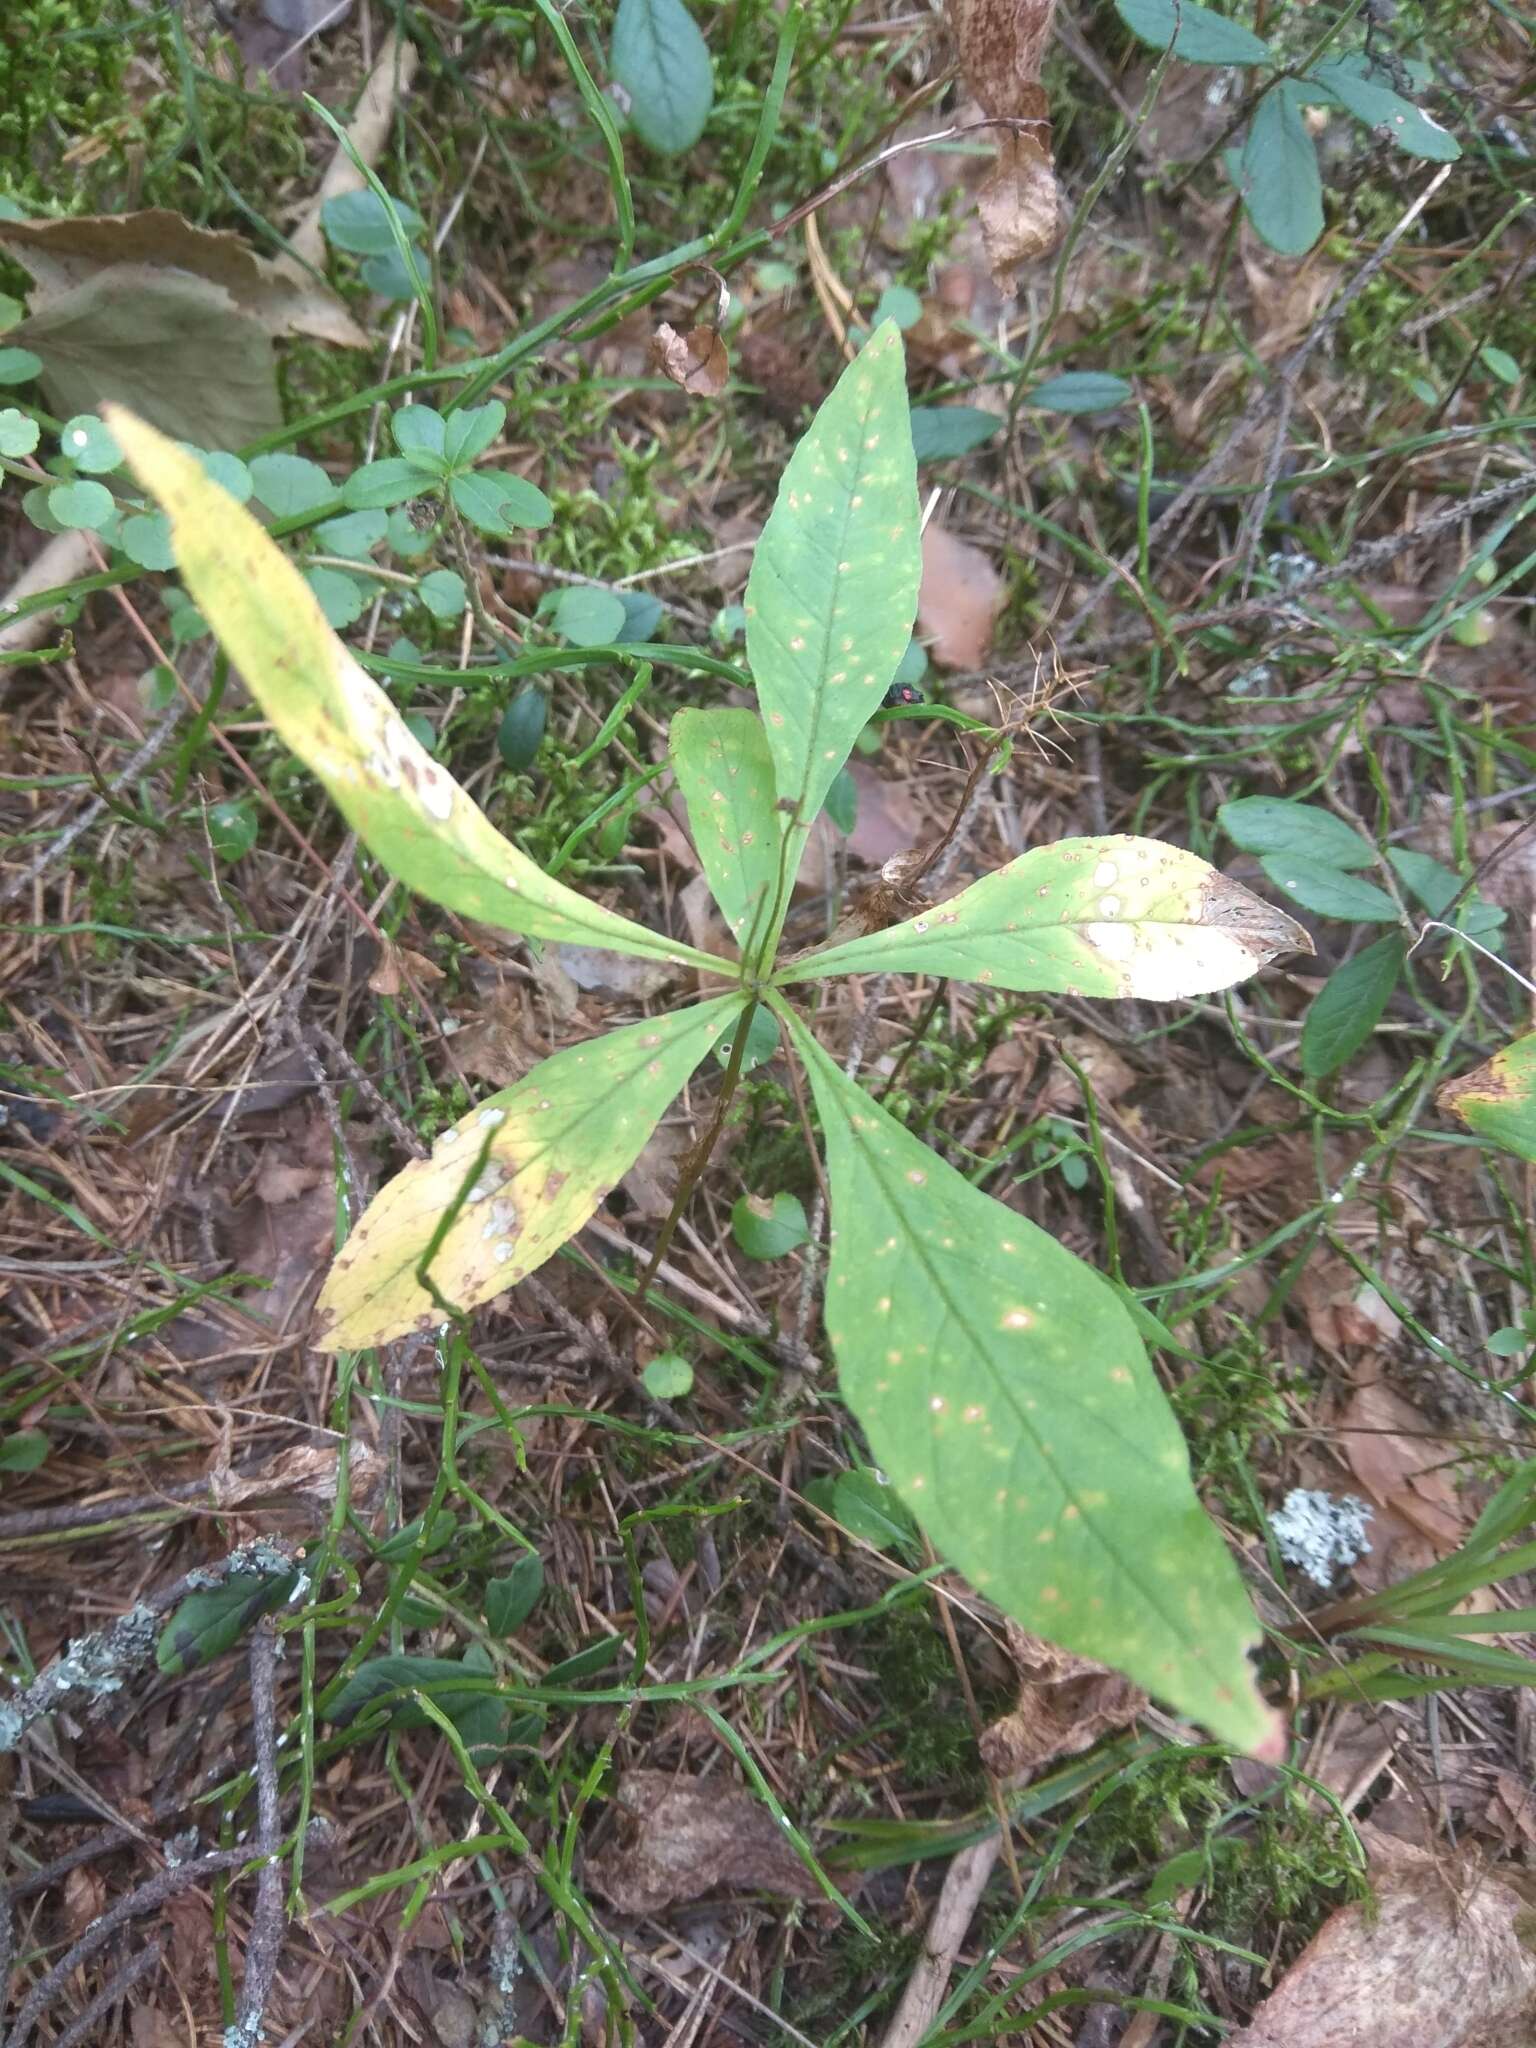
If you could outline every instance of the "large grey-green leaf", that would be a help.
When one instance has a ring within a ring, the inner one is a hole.
[[[136,265],[116,265],[100,271],[81,284],[50,298],[44,309],[11,331],[9,339],[26,345],[43,360],[42,387],[52,409],[62,416],[96,410],[105,400],[122,403],[167,434],[208,449],[234,450],[268,432],[282,422],[271,337],[221,286],[202,278]]]
[[[784,970],[781,980],[792,982],[849,972],[914,971],[961,978],[1012,990],[1169,1000],[1230,988],[1283,952],[1311,952],[1311,940],[1297,923],[1184,849],[1125,834],[1063,841],[1034,849],[951,898],[898,925],[807,955]]]
[[[775,767],[778,797],[795,806],[794,844],[802,843],[859,731],[877,708],[909,643],[921,571],[916,477],[900,331],[889,321],[876,332],[824,402],[784,471],[774,507],[755,552],[745,600],[747,650]]]
[[[833,1225],[825,1313],[842,1393],[862,1424],[878,1462],[937,1546],[1010,1615],[1048,1639],[1116,1666],[1221,1738],[1245,1749],[1272,1750],[1276,1720],[1258,1696],[1246,1655],[1260,1634],[1231,1558],[1192,1490],[1187,1449],[1128,1314],[1107,1282],[1031,1223],[982,1194],[878,1107],[795,1023],[790,1027],[809,1074],[825,1137]]]
[[[762,720],[745,708],[683,709],[674,714],[669,731],[670,758],[686,805],[695,843],[713,894],[733,936],[743,950],[766,933],[782,879],[782,817],[775,807],[773,768]]]
[[[631,125],[652,148],[668,155],[688,150],[701,135],[713,103],[713,72],[707,45],[682,0],[619,0],[613,28],[611,60],[613,76],[629,96]]]

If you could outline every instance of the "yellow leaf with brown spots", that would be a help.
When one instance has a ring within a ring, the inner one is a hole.
[[[429,1275],[441,1298],[462,1311],[488,1301],[539,1267],[588,1221],[606,1194],[633,1165],[663,1113],[705,1054],[740,1013],[740,997],[722,997],[668,1017],[646,1020],[558,1053],[442,1132],[428,1157],[413,1162],[379,1193],[340,1251],[320,1299],[318,1349],[358,1349],[443,1322],[443,1311],[418,1275],[440,1222],[462,1191],[464,1202],[430,1262]]]
[[[496,829],[450,773],[422,747],[391,702],[331,629],[303,576],[252,515],[208,476],[199,461],[122,407],[102,408],[137,480],[168,515],[176,561],[188,590],[278,735],[317,776],[368,847],[393,874],[426,898],[470,918],[518,933],[688,964],[716,976],[730,972],[718,960],[591,903],[547,876]]]
[[[787,983],[852,972],[911,971],[968,980],[1016,991],[1068,993],[1088,997],[1175,1000],[1236,986],[1280,954],[1314,950],[1302,926],[1190,852],[1146,838],[1111,835],[1061,841],[1032,850],[949,899],[903,922],[802,958],[780,977]]]

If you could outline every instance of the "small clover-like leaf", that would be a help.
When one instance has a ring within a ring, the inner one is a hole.
[[[1292,800],[1263,796],[1233,799],[1218,808],[1217,822],[1239,848],[1258,855],[1294,855],[1326,862],[1334,867],[1347,869],[1371,866],[1376,850],[1360,833],[1326,809]]]
[[[1167,1000],[1222,990],[1243,981],[1281,953],[1313,950],[1309,937],[1294,921],[1184,849],[1129,835],[1066,840],[1032,850],[948,900],[898,925],[806,956],[783,971],[784,982],[849,972],[916,971],[970,980],[1011,990]]]
[[[784,876],[782,815],[775,810],[773,766],[762,721],[747,708],[683,709],[674,714],[669,733],[670,759],[687,808],[690,827],[711,891],[738,946],[745,950],[768,931]]]
[[[320,779],[365,843],[400,880],[431,900],[485,923],[520,933],[692,964],[718,976],[725,970],[713,957],[641,927],[555,883],[493,827],[465,791],[413,735],[393,704],[335,636],[304,577],[253,517],[209,479],[195,460],[122,408],[108,408],[110,424],[137,478],[169,515],[177,560],[188,589],[280,737]]]
[[[339,487],[317,463],[286,451],[278,451],[254,456],[248,466],[255,496],[279,519],[299,518],[331,503],[339,494]]]
[[[989,1599],[1044,1638],[1114,1665],[1233,1745],[1273,1755],[1278,1728],[1256,1691],[1247,1655],[1260,1633],[1230,1555],[1194,1495],[1186,1446],[1129,1316],[1109,1284],[1037,1227],[976,1189],[881,1109],[791,1020],[825,1133],[833,1231],[824,1315],[844,1395],[896,1490],[933,1540]]]
[[[613,23],[611,59],[614,78],[628,96],[631,122],[643,139],[661,154],[678,154],[692,146],[702,132],[713,103],[713,71],[708,46],[682,0],[620,0]]]
[[[1172,45],[1176,56],[1187,63],[1248,66],[1274,61],[1268,47],[1249,28],[1191,0],[1115,0],[1116,10],[1133,34],[1153,48],[1165,49]]]
[[[1306,1012],[1299,1049],[1302,1072],[1310,1078],[1321,1078],[1340,1068],[1375,1031],[1400,977],[1407,950],[1406,937],[1394,932],[1374,942],[1333,972]]]
[[[1367,59],[1355,57],[1321,63],[1300,83],[1303,91],[1314,82],[1322,86],[1330,99],[1386,137],[1408,155],[1431,161],[1446,162],[1458,160],[1462,152],[1454,136],[1415,104],[1401,96],[1366,70]]]
[[[1305,121],[1306,91],[1293,80],[1280,80],[1265,93],[1253,115],[1241,154],[1238,181],[1244,204],[1255,229],[1269,246],[1286,255],[1299,256],[1311,249],[1323,232],[1322,180],[1315,146]]]
[[[1512,1042],[1475,1070],[1442,1086],[1436,1098],[1441,1109],[1455,1114],[1471,1131],[1521,1158],[1536,1164],[1536,1032]]]
[[[740,996],[715,999],[691,1009],[623,1028],[555,1054],[512,1087],[494,1095],[441,1134],[428,1157],[412,1163],[380,1192],[341,1249],[320,1297],[318,1345],[325,1350],[361,1348],[442,1321],[442,1309],[418,1279],[418,1269],[445,1215],[469,1177],[473,1184],[427,1269],[440,1297],[463,1311],[491,1299],[543,1264],[590,1218],[600,1201],[634,1163],[660,1117],[718,1036],[740,1012]]]
[[[232,1574],[217,1586],[191,1593],[175,1610],[158,1640],[156,1656],[160,1671],[180,1676],[203,1666],[233,1646],[258,1618],[287,1602],[299,1584],[299,1573],[295,1571],[277,1574],[248,1573]]]
[[[879,704],[909,641],[921,570],[916,475],[900,332],[889,322],[875,334],[842,376],[792,455],[753,559],[745,600],[747,649],[775,767],[778,796],[795,807],[795,840],[802,841],[863,726]]]

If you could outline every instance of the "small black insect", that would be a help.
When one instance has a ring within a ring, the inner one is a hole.
[[[926,700],[923,692],[912,684],[896,682],[887,689],[882,700],[882,708],[890,708],[924,703]]]

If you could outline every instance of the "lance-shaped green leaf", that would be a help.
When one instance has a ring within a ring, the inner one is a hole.
[[[1442,1087],[1436,1096],[1440,1108],[1459,1117],[1474,1133],[1525,1160],[1536,1163],[1536,1032],[1512,1042],[1480,1067]]]
[[[1123,835],[1066,840],[1032,850],[948,900],[902,923],[806,956],[785,970],[782,980],[797,981],[850,972],[919,971],[1022,991],[1168,1000],[1221,990],[1241,982],[1281,953],[1314,950],[1303,927],[1191,853],[1160,842]]]
[[[413,1162],[380,1192],[341,1249],[320,1298],[317,1343],[320,1349],[359,1348],[442,1322],[442,1311],[417,1277],[425,1253],[468,1177],[473,1183],[429,1264],[430,1280],[445,1301],[464,1311],[486,1302],[539,1267],[591,1218],[599,1203],[634,1163],[659,1119],[720,1033],[740,1014],[741,997],[728,995],[671,1016],[643,1021],[560,1052],[441,1132],[428,1157]]]
[[[331,630],[305,579],[252,516],[206,475],[198,461],[121,407],[103,408],[136,477],[169,517],[175,558],[191,596],[280,737],[318,777],[361,838],[392,873],[427,898],[468,917],[525,935],[687,963],[718,975],[720,962],[591,903],[548,877],[494,828],[466,792],[414,737],[390,701]]]
[[[1035,1226],[981,1193],[885,1113],[795,1024],[825,1137],[833,1226],[824,1315],[844,1397],[861,1422],[878,1462],[934,1542],[991,1599],[1028,1628],[1061,1645],[1112,1664],[1226,1741],[1263,1754],[1273,1751],[1279,1729],[1257,1693],[1247,1655],[1260,1634],[1231,1557],[1195,1498],[1186,1447],[1128,1314],[1107,1282]]]
[[[747,650],[774,761],[778,797],[794,805],[797,844],[821,809],[831,782],[890,683],[910,639],[921,569],[916,477],[901,335],[893,322],[884,323],[844,373],[791,457],[753,560],[745,600]]]
[[[762,721],[750,709],[682,709],[673,716],[669,734],[670,755],[700,858],[712,892],[739,947],[765,937],[780,888],[783,865],[783,815],[775,809],[774,770]]]

